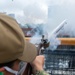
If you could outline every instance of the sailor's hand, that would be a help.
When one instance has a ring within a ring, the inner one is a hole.
[[[31,63],[34,73],[37,71],[42,71],[43,70],[44,60],[44,56],[43,55],[39,55],[39,57],[38,55],[32,63]]]

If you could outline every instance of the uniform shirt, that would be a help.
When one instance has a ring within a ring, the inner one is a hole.
[[[39,71],[35,74],[38,75],[49,75],[47,72],[43,71]]]

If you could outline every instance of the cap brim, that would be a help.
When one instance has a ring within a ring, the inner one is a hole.
[[[25,40],[25,48],[23,54],[19,59],[26,62],[31,62],[35,59],[37,54],[37,50],[35,46],[35,45],[32,44]]]

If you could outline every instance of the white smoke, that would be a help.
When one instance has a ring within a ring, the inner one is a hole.
[[[36,45],[34,46],[38,46],[40,44],[41,40],[41,36],[37,33],[31,38],[30,42],[34,44]]]
[[[50,50],[54,50],[58,48],[57,47],[61,44],[61,41],[57,38],[57,34],[58,36],[60,32],[64,27],[67,23],[67,20],[65,20],[59,24],[52,32],[49,36],[48,41],[49,39],[50,45],[49,46]]]
[[[30,5],[24,8],[25,20],[26,23],[33,24],[37,24],[46,23],[48,18],[48,7],[47,6],[42,4],[41,6],[39,3],[34,3],[36,4]]]
[[[61,41],[55,36],[57,35],[52,35],[49,39],[50,44],[49,47],[50,50],[56,50],[57,48],[61,43]]]
[[[37,24],[45,24],[44,29],[45,32],[49,32],[48,33],[49,36],[53,30],[54,29],[65,19],[68,19],[68,26],[67,24],[61,32],[63,34],[67,34],[71,36],[75,36],[75,24],[74,26],[75,22],[75,14],[74,16],[75,12],[75,0],[12,0],[14,1],[10,0],[12,1],[1,0],[0,3],[0,12],[15,13],[16,15],[16,19],[17,19],[19,23],[23,23],[23,24],[27,23],[31,24],[32,22],[32,27]],[[38,33],[39,32],[35,33],[38,34]]]

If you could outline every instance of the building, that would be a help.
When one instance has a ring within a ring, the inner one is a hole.
[[[29,37],[33,36],[34,32],[33,34],[32,31],[34,29],[30,28],[22,28],[23,32],[25,36],[25,37]]]
[[[8,14],[9,16],[15,19],[15,14]]]

